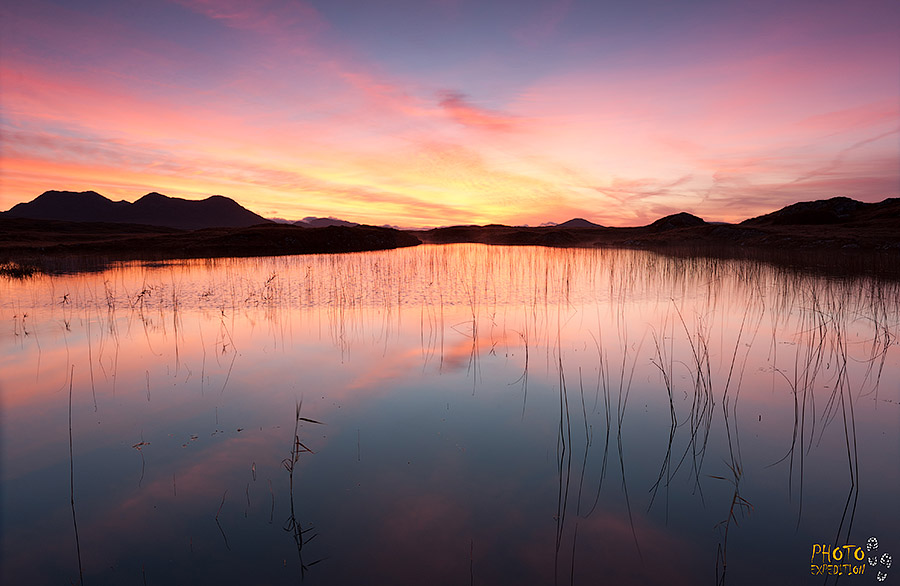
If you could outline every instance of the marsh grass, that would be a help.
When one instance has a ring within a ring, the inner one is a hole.
[[[35,276],[41,273],[41,270],[37,266],[30,264],[21,264],[17,262],[5,262],[0,264],[0,276],[15,279],[27,279]]]

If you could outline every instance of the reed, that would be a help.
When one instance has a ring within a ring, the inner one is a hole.
[[[558,569],[559,557],[566,521],[568,506],[568,500],[572,458],[571,422],[568,403],[568,396],[561,355],[558,357],[559,397],[559,418],[557,438],[558,485],[557,511],[555,516],[556,522],[556,539],[554,557],[554,584],[558,577]]]
[[[651,496],[648,506],[648,511],[652,506],[665,476],[666,497],[665,514],[666,524],[668,523],[669,505],[669,494],[668,490],[672,475],[671,463],[672,447],[678,423],[674,404],[673,389],[673,361],[671,349],[666,350],[664,342],[666,331],[666,323],[663,327],[663,343],[653,330],[652,333],[656,355],[655,360],[651,358],[651,363],[660,371],[669,401],[670,415],[670,425],[666,451],[657,479],[650,488]]]
[[[226,489],[223,494],[222,500],[216,513],[215,518],[215,522],[222,536],[227,550],[231,550],[227,537],[223,528],[219,520],[219,516],[225,503],[228,490]]]
[[[83,585],[83,576],[84,576],[76,514],[74,490],[74,459],[72,421],[72,401],[74,374],[74,363],[70,371],[69,383],[68,406],[68,416],[70,479],[70,502],[76,546],[76,550],[79,573],[79,584]]]
[[[303,547],[316,537],[317,533],[307,536],[315,528],[311,527],[304,529],[297,519],[295,506],[294,483],[294,473],[301,454],[306,453],[313,454],[314,452],[301,441],[299,435],[299,425],[304,422],[321,425],[321,422],[301,416],[302,399],[296,403],[294,423],[294,431],[290,457],[283,460],[282,465],[288,471],[289,479],[289,493],[290,515],[283,525],[284,530],[291,533],[294,540],[301,569],[301,578],[303,578],[310,567],[322,561],[322,558],[308,563],[303,560]]]

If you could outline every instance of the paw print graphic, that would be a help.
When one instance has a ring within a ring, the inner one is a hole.
[[[876,578],[880,583],[887,579],[887,570],[892,566],[892,555],[887,553],[878,554],[879,544],[877,538],[873,536],[868,539],[866,545],[868,566],[877,567],[877,574]]]

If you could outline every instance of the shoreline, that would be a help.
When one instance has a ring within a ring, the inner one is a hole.
[[[40,264],[62,264],[75,259],[95,259],[89,265],[120,261],[143,260],[147,261],[205,258],[246,257],[357,252],[398,248],[422,244],[418,238],[398,230],[370,226],[306,228],[280,224],[264,224],[242,228],[213,228],[186,230],[144,225],[21,219],[0,219],[0,262],[41,268]]]
[[[39,273],[66,273],[102,270],[112,263],[124,261],[155,261],[212,258],[329,254],[383,250],[428,244],[478,243],[487,245],[538,246],[561,248],[619,248],[645,250],[680,258],[707,258],[761,262],[793,270],[802,270],[835,277],[860,276],[900,279],[900,232],[888,225],[859,227],[851,225],[754,227],[726,224],[707,224],[687,227],[595,228],[476,226],[459,226],[412,232],[371,226],[306,228],[275,223],[244,228],[221,228],[186,230],[143,225],[69,222],[47,220],[1,219],[0,224],[0,275],[21,279]]]

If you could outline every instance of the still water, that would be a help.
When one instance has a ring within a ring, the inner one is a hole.
[[[424,584],[575,584],[832,583],[838,570],[845,584],[877,583],[877,572],[890,574],[883,553],[900,554],[900,356],[900,292],[896,283],[870,278],[826,278],[749,262],[665,257],[651,252],[445,245],[359,254],[121,264],[97,273],[0,280],[0,540],[0,582],[7,584]],[[868,538],[877,537],[879,548],[865,551]]]

